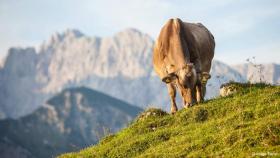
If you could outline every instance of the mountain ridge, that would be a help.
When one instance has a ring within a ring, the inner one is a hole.
[[[169,99],[165,84],[163,84],[153,70],[152,61],[152,54],[154,41],[150,36],[135,29],[130,28],[119,32],[110,37],[90,37],[77,30],[73,30],[69,29],[61,33],[56,33],[50,37],[47,41],[43,42],[38,50],[32,48],[11,48],[0,71],[0,118],[10,117],[15,118],[26,115],[39,108],[41,104],[61,90],[68,87],[86,86],[116,97],[139,107],[144,108],[151,105],[169,111]],[[231,80],[242,82],[247,82],[249,79],[236,69],[218,61],[213,61],[213,65],[211,70],[212,76],[207,85],[207,98],[211,98],[218,95],[220,85]],[[280,68],[276,65],[275,72],[269,72],[266,76],[277,79],[269,80],[270,82],[279,81],[280,76],[276,74]]]
[[[13,158],[32,157],[51,157],[66,151],[73,151],[95,143],[104,135],[109,133],[113,133],[126,126],[139,112],[143,110],[125,102],[97,91],[84,87],[80,87],[78,88],[69,88],[64,90],[50,99],[38,109],[29,115],[16,119],[10,119],[0,120],[0,157],[4,158],[15,157]],[[104,115],[108,115],[108,117],[104,117]]]

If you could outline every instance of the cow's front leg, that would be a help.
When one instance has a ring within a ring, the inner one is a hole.
[[[211,75],[207,72],[203,72],[201,76],[201,79],[199,80],[200,84],[200,87],[201,99],[202,97],[201,101],[204,101],[204,99],[206,92],[206,86],[207,82],[211,77]]]
[[[206,84],[203,84],[202,87],[202,93],[203,101],[206,93]]]
[[[197,103],[203,102],[204,99],[203,94],[203,88],[201,84],[199,84],[201,83],[197,84],[195,88],[196,90],[196,99]]]
[[[172,83],[168,83],[167,85],[169,96],[170,94],[171,104],[171,112],[172,114],[176,113],[178,109],[176,103],[175,96],[176,98],[176,88]]]

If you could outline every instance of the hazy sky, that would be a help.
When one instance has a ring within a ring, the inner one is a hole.
[[[0,0],[0,56],[5,56],[9,47],[16,46],[39,46],[43,41],[48,39],[54,32],[62,32],[69,28],[75,28],[89,36],[111,36],[125,28],[132,27],[150,35],[155,39],[164,23],[170,18],[175,17],[180,17],[183,21],[198,22],[203,23],[214,34],[217,44],[215,58],[229,64],[233,64],[245,62],[246,58],[256,56],[257,62],[273,62],[280,63],[280,0],[175,0],[77,0]]]

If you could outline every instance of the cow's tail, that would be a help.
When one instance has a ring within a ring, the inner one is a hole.
[[[173,20],[173,23],[172,23],[174,27],[172,28],[174,28],[176,33],[179,33],[177,35],[181,36],[180,35],[181,31],[183,30],[182,27],[183,23],[181,19],[177,18],[171,20]]]
[[[175,45],[172,45],[170,40],[174,40],[175,38],[177,42],[178,40],[177,46],[179,46],[182,48],[179,48],[183,55],[183,53],[186,47],[186,45],[182,39],[184,29],[183,28],[183,23],[179,18],[175,18],[173,19],[169,19],[162,29],[161,31],[158,39],[156,45],[158,49],[160,58],[162,61],[167,55],[169,48]],[[172,36],[172,39],[171,38]]]
[[[185,32],[184,25],[183,21],[181,19],[177,18],[176,18],[174,19],[173,20],[173,35],[175,35],[179,43],[178,46],[180,46],[179,51],[181,51],[181,55],[182,53],[184,57],[183,57],[187,62],[188,64],[190,61],[190,54],[188,45],[186,40],[185,37],[187,34],[187,32]]]

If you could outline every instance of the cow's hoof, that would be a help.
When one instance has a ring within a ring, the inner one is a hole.
[[[171,114],[174,115],[175,115],[176,111],[171,111]]]
[[[199,103],[197,104],[202,103],[204,102],[204,100],[200,100],[196,102]]]

